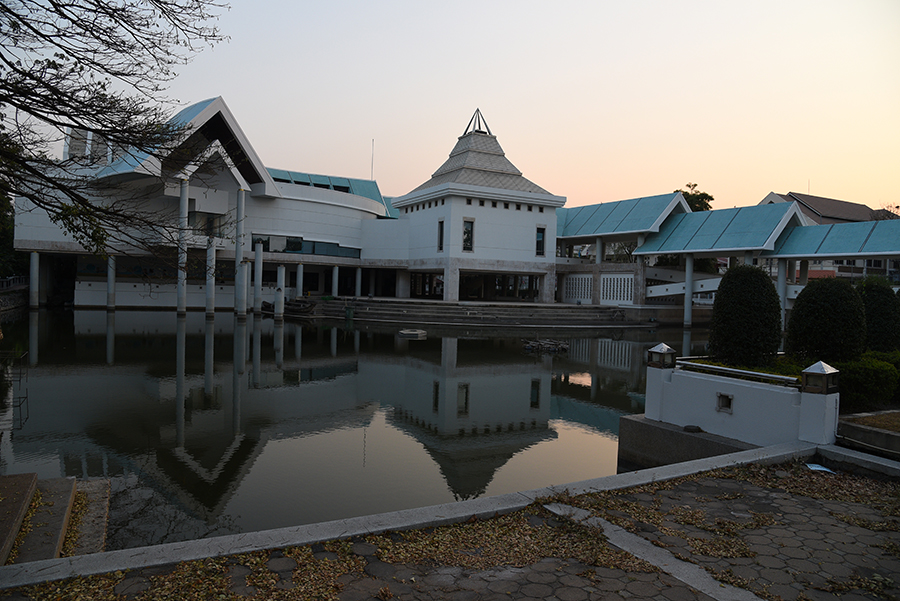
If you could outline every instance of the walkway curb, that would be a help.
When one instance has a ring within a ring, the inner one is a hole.
[[[383,532],[424,528],[462,522],[472,518],[487,518],[520,510],[537,500],[565,492],[572,494],[624,488],[671,479],[719,468],[754,463],[774,463],[810,457],[816,453],[817,445],[807,443],[789,443],[688,462],[534,490],[452,503],[292,527],[114,551],[0,567],[0,587],[9,588],[86,575],[136,569],[219,556],[292,546],[298,546]]]

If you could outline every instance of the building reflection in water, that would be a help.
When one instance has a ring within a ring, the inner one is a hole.
[[[116,548],[304,523],[450,501],[606,475],[615,472],[615,442],[620,414],[643,411],[643,351],[660,340],[657,333],[632,333],[628,339],[571,339],[568,354],[526,354],[521,339],[488,338],[483,332],[449,332],[423,340],[400,339],[393,330],[346,330],[326,325],[307,325],[220,314],[208,319],[201,313],[178,317],[171,313],[78,311],[61,314],[32,312],[25,321],[5,330],[7,341],[19,337],[29,351],[28,420],[16,420],[11,402],[2,406],[4,443],[0,448],[0,473],[38,472],[40,476],[111,477],[119,486],[111,517],[110,547]]]

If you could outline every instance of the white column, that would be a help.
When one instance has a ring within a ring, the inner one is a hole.
[[[444,295],[443,300],[448,301],[459,301],[459,272],[458,268],[448,266],[444,270]],[[409,280],[407,271],[407,273],[407,283]]]
[[[302,263],[296,266],[296,279],[295,298],[302,298],[303,294],[303,283],[304,267]]]
[[[595,264],[601,264],[603,260],[604,251],[602,237],[596,237],[595,242]]]
[[[114,256],[109,255],[107,261],[107,311],[115,311],[116,297],[115,291],[116,285],[116,260]]]
[[[356,276],[355,283],[355,296],[359,297],[362,293],[362,268],[357,266],[355,276]]]
[[[39,307],[40,301],[40,258],[39,253],[35,251],[30,254],[30,270],[29,293],[29,304],[30,308],[35,309]]]
[[[332,286],[331,295],[337,298],[339,289],[338,285],[339,273],[339,266],[335,265],[332,270]]]
[[[396,291],[395,293],[397,298],[410,298],[410,273],[403,269],[398,269],[396,272]],[[448,298],[448,294],[456,294],[458,297],[458,280],[456,284],[455,293],[448,292],[448,269],[445,269],[444,288],[444,300],[452,300]]]
[[[744,255],[744,264],[747,265],[752,265],[753,263],[753,252],[751,251],[746,251]]]
[[[809,264],[809,260],[801,260],[800,265],[799,284],[805,286],[808,282]]]
[[[263,246],[261,242],[257,242],[255,246],[254,279],[254,292],[253,309],[254,313],[258,314],[261,312],[262,296],[263,259]]]
[[[177,310],[179,314],[184,314],[186,310],[187,291],[186,284],[187,244],[188,208],[189,180],[182,178],[180,186],[180,195],[178,229],[178,260],[177,283]]]
[[[239,315],[246,315],[246,296],[241,303],[240,297],[244,294],[239,286],[240,274],[244,257],[244,224],[245,202],[245,190],[242,189],[238,190],[236,213],[235,218],[236,222],[235,241],[235,270],[234,289],[235,299],[234,301],[235,313]]]
[[[786,284],[787,266],[787,259],[778,259],[777,286],[777,290],[780,300],[782,330],[785,326],[786,302],[786,298],[787,288]]]
[[[277,279],[276,296],[274,306],[274,316],[275,320],[282,320],[284,315],[285,297],[285,277],[286,269],[284,265],[278,265],[277,270]]]
[[[690,253],[685,255],[685,285],[684,308],[684,327],[691,327],[692,323],[692,304],[693,282],[694,256]]]
[[[216,250],[214,242],[214,237],[210,235],[207,241],[206,274],[206,315],[212,315],[215,311],[215,280],[216,258]]]

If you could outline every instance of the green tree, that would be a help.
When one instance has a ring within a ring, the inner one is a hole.
[[[64,160],[51,156],[50,148],[73,129],[103,143],[112,153],[144,158],[161,155],[186,133],[181,125],[171,122],[165,90],[177,67],[187,62],[201,47],[223,39],[214,25],[213,11],[223,7],[214,0],[71,0],[65,2],[30,0],[4,0],[0,5],[0,181],[11,196],[22,198],[45,210],[56,223],[89,250],[102,253],[113,240],[136,242],[134,232],[148,229],[163,231],[159,215],[142,210],[142,198],[132,190],[129,198],[118,189],[116,197],[100,198],[93,175],[106,160],[107,152],[93,152],[88,156],[74,156]]]
[[[697,191],[697,184],[689,182],[685,186],[686,190],[679,189],[674,191],[682,194],[692,211],[694,212],[711,210],[711,203],[715,197],[705,192]]]
[[[716,293],[710,330],[709,349],[712,356],[718,360],[736,366],[755,367],[769,364],[779,349],[782,334],[779,297],[771,278],[760,268],[748,265],[738,265],[728,270],[723,277]]]
[[[900,349],[900,299],[894,292],[886,278],[877,276],[868,276],[858,283],[856,287],[864,304],[867,327],[866,345],[869,350],[876,351],[889,352]]]
[[[786,348],[788,352],[810,360],[822,360],[832,364],[853,359],[861,355],[865,348],[866,334],[866,317],[862,299],[848,280],[841,278],[824,278],[810,281],[800,293],[794,303],[787,329]]]

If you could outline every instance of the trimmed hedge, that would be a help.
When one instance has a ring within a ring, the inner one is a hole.
[[[867,332],[866,345],[869,350],[889,352],[900,349],[900,298],[893,291],[888,280],[882,277],[871,276],[864,279],[857,285],[857,289],[863,302],[868,327]]]
[[[777,353],[781,342],[781,318],[779,297],[771,278],[760,268],[748,265],[738,265],[728,270],[723,277],[716,292],[710,329],[709,350],[713,358],[726,364],[750,367],[768,365]]]
[[[839,278],[825,278],[810,281],[800,293],[794,303],[787,329],[786,349],[788,353],[804,358],[816,358],[831,364],[843,361],[848,361],[860,356],[865,349],[866,331],[865,311],[862,300],[848,280]]]
[[[867,354],[855,360],[836,364],[835,368],[839,369],[840,413],[853,413],[883,409],[889,405],[895,399],[900,381],[900,373],[896,367],[890,363],[879,360]]]

